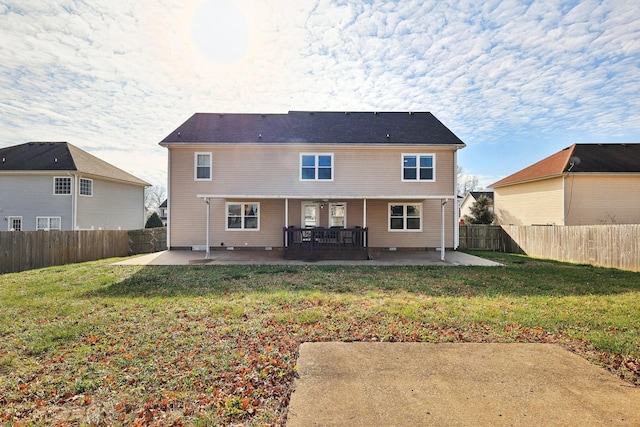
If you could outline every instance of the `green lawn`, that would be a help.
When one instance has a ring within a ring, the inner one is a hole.
[[[283,425],[295,371],[298,345],[305,341],[539,342],[559,344],[635,384],[640,385],[640,274],[494,253],[476,253],[502,262],[506,267],[245,266],[112,266],[108,260],[0,276],[0,425]]]

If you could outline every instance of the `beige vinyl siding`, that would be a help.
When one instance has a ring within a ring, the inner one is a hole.
[[[77,219],[76,224],[79,229],[120,229],[127,230],[144,228],[144,187],[104,180],[97,178],[91,178],[93,182],[93,196],[83,196],[77,195]]]
[[[369,241],[369,247],[376,248],[387,248],[391,247],[402,248],[435,248],[441,246],[441,207],[440,200],[426,199],[428,200],[405,200],[401,201],[377,200],[367,200],[367,222]],[[394,203],[422,203],[423,208],[422,225],[422,231],[418,232],[410,231],[389,231],[389,202]],[[453,247],[453,201],[449,201],[445,206],[445,247]]]
[[[321,224],[328,224],[329,202],[347,202],[347,227],[363,226],[363,206],[361,197],[404,196],[427,195],[451,197],[454,193],[454,152],[452,148],[414,147],[354,147],[318,145],[232,145],[212,144],[187,147],[170,146],[170,225],[171,247],[188,247],[205,244],[206,204],[198,195],[228,195],[228,199],[211,199],[211,246],[271,246],[278,247],[283,245],[282,228],[284,224],[284,196],[289,198],[289,225],[301,226],[301,201],[323,200],[325,208],[321,210]],[[435,214],[429,213],[423,223],[425,238],[416,243],[415,233],[393,233],[379,243],[383,246],[406,247],[440,246],[440,214],[439,201],[423,202],[432,204]],[[225,231],[225,202],[261,202],[260,231]],[[436,182],[402,182],[402,153],[430,153],[435,154]],[[334,180],[330,182],[314,181],[300,181],[300,153],[333,153]],[[212,152],[212,181],[194,181],[194,152]],[[387,200],[369,200],[367,206],[369,221],[374,217],[381,217],[381,231],[387,235]],[[447,228],[453,229],[452,200],[447,207],[449,218]],[[453,245],[451,231],[447,229],[448,247]],[[383,208],[378,212],[370,210],[377,202]]]
[[[563,198],[563,177],[557,177],[548,179],[494,188],[494,210],[498,224],[512,225],[553,224],[564,225]]]
[[[279,247],[283,246],[284,208],[284,200],[274,199],[210,199],[210,233],[209,237],[211,247],[263,247],[268,246]],[[176,226],[172,216],[172,247],[181,247],[202,246],[206,245],[206,203],[201,199],[197,199],[190,214],[182,209],[178,209],[179,205],[171,207],[179,218],[185,218]],[[260,223],[260,230],[226,230],[226,215],[227,203],[249,203],[256,202],[260,203],[259,213]],[[177,202],[173,200],[172,205]]]
[[[567,225],[629,224],[640,224],[640,175],[606,175],[602,174],[584,175],[576,174],[567,176],[565,183],[567,218]]]
[[[392,196],[410,196],[418,194],[454,195],[453,173],[454,152],[450,149],[434,149],[428,146],[419,151],[414,147],[406,148],[354,147],[316,145],[276,146],[236,145],[230,146],[212,145],[206,149],[212,152],[212,181],[194,181],[194,153],[203,151],[202,146],[190,149],[179,147],[171,147],[172,182],[179,188],[194,194],[285,195],[292,197],[319,196],[352,197],[356,194],[363,197]],[[406,152],[435,153],[436,182],[401,182],[402,166],[401,155]],[[300,181],[300,155],[302,153],[334,153],[334,181]]]

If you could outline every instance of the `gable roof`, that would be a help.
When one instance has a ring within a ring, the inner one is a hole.
[[[498,187],[527,181],[559,176],[566,173],[640,173],[640,144],[574,144],[536,163],[502,179],[489,186]]]
[[[150,184],[66,142],[30,142],[0,149],[0,172],[17,171],[73,171],[143,186],[151,185]]]
[[[487,197],[490,201],[493,201],[494,197],[494,192],[492,191],[472,191],[469,193],[473,198],[477,200],[479,197],[483,196]]]
[[[238,114],[196,113],[161,141],[162,146],[184,143],[257,143],[261,144],[278,143],[329,143],[333,144],[352,143],[381,144],[417,144],[466,146],[461,140],[429,112],[309,112],[294,111],[284,114]]]

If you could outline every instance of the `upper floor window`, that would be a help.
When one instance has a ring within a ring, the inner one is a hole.
[[[402,181],[435,181],[435,154],[402,154]]]
[[[54,195],[71,195],[71,177],[54,177]]]
[[[389,203],[389,231],[422,231],[422,204],[417,204],[411,203],[411,204]]]
[[[300,179],[304,181],[305,180],[314,181],[318,180],[333,181],[333,153],[324,153],[320,154],[308,153],[302,153],[300,156]]]
[[[194,162],[194,178],[196,181],[201,180],[207,181],[212,179],[212,153],[195,153]]]
[[[80,180],[79,189],[80,195],[87,196],[92,196],[93,181],[94,180],[81,178]]]
[[[45,231],[54,230],[61,230],[61,217],[36,217],[36,230],[47,230]]]
[[[227,203],[227,223],[226,230],[259,230],[259,203]]]

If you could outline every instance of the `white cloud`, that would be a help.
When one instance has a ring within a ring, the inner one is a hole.
[[[157,184],[163,183],[166,166],[158,141],[196,111],[252,112],[282,112],[290,110],[430,110],[470,145],[540,144],[557,139],[568,145],[580,137],[583,141],[610,137],[640,141],[639,84],[636,73],[640,62],[640,5],[612,0],[572,2],[496,0],[484,2],[397,1],[239,0],[232,3],[250,28],[247,53],[235,63],[218,63],[200,52],[191,30],[199,0],[161,0],[94,2],[86,1],[50,1],[0,2],[0,92],[0,147],[32,140],[64,140],[109,158],[115,165]],[[495,175],[496,165],[481,175]]]

